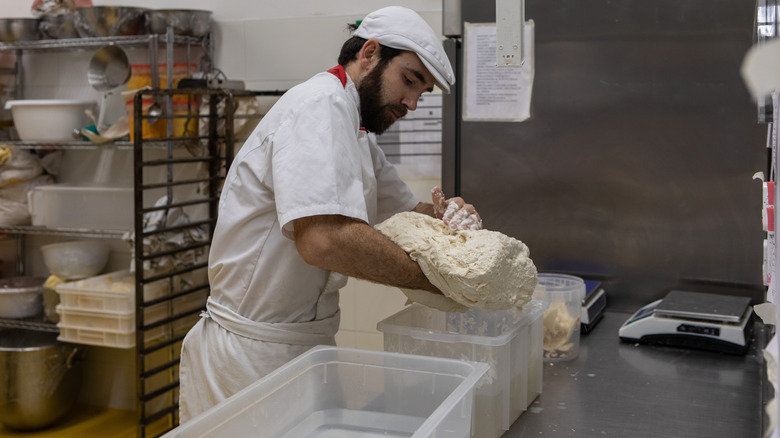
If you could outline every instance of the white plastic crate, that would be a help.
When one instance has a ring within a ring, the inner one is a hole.
[[[63,327],[76,328],[81,328],[95,330],[107,330],[117,332],[135,332],[135,312],[121,313],[109,312],[87,311],[79,309],[70,309],[61,305],[56,305],[56,311],[60,318],[59,324]]]
[[[60,295],[60,305],[69,309],[94,310],[122,313],[133,312],[136,306],[135,297],[135,291],[134,274],[127,270],[123,270],[81,280],[59,284],[56,288],[56,292]],[[169,292],[168,284],[164,279],[144,286],[144,300],[148,301],[166,296]]]
[[[446,313],[417,304],[412,305],[380,322],[377,329],[384,333],[384,351],[466,360],[487,363],[491,368],[476,387],[473,438],[499,438],[542,392],[543,314],[548,305],[544,302],[534,300],[524,306],[523,311],[515,309],[505,311],[489,312],[473,310],[463,313]]]
[[[136,323],[135,318],[136,312],[117,312],[89,310],[85,310],[78,308],[68,308],[61,304],[56,306],[56,311],[60,318],[60,323],[64,326],[75,328],[79,328],[105,330],[123,332],[134,331]],[[148,324],[154,323],[167,317],[168,313],[166,303],[160,303],[149,307],[144,310],[145,317],[144,322]]]
[[[312,349],[209,410],[164,435],[165,438],[218,437],[244,438],[355,437],[468,438],[471,425],[474,386],[487,370],[486,364],[393,353],[319,346]]]
[[[131,348],[135,346],[136,336],[135,330],[127,332],[71,327],[58,323],[59,332],[58,340],[65,342],[108,347],[123,348]],[[144,342],[150,342],[162,338],[165,334],[165,327],[161,326],[150,331],[147,331],[144,337]]]

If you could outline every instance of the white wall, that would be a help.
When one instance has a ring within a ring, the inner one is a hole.
[[[207,9],[214,11],[216,50],[216,65],[231,79],[244,80],[248,89],[261,90],[286,89],[335,64],[340,46],[347,37],[346,25],[364,17],[370,11],[393,4],[406,6],[416,10],[439,32],[441,28],[441,0],[424,0],[391,2],[375,0],[335,0],[325,1],[307,0],[274,1],[234,0],[93,0],[96,5],[128,5],[153,8]],[[340,346],[382,350],[382,334],[376,331],[376,323],[401,309],[407,299],[399,290],[362,281],[351,280],[342,293],[342,324],[337,339]],[[28,55],[26,65],[28,77],[26,95],[30,98],[100,98],[86,83],[86,65],[91,55],[89,51],[73,53],[61,52]],[[87,365],[95,385],[88,385],[81,397],[83,402],[123,409],[134,409],[134,368],[127,350],[101,348],[92,353],[93,363]],[[0,0],[0,17],[30,16],[29,7],[33,0]],[[4,262],[0,267],[4,276],[13,270],[14,239],[0,240],[0,257]],[[407,181],[421,200],[429,200],[430,187],[440,184],[438,179]],[[140,62],[145,56],[144,50],[134,49],[130,53],[132,62]],[[121,102],[116,102],[110,113],[117,115],[124,111]],[[40,265],[40,256],[32,257],[34,264]],[[41,271],[41,266],[33,266],[33,270]],[[33,245],[40,239],[31,238]]]

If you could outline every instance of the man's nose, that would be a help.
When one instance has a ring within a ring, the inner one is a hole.
[[[401,103],[410,111],[412,111],[416,110],[419,98],[419,95],[415,94],[410,96],[408,95],[403,99]]]

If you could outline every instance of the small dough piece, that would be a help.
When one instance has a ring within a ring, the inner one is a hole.
[[[495,231],[485,230],[452,230],[441,220],[414,212],[401,212],[377,225],[376,229],[404,249],[419,265],[429,281],[443,292],[444,296],[424,291],[402,290],[410,300],[444,311],[464,311],[473,308],[491,311],[508,309],[522,306],[530,300],[537,283],[537,270],[530,258],[528,247],[518,240]]]
[[[546,354],[551,354],[570,351],[574,344],[570,342],[570,338],[576,327],[580,323],[578,318],[574,318],[569,315],[565,302],[556,301],[549,304],[549,308],[545,312],[543,318],[544,333],[543,348]]]

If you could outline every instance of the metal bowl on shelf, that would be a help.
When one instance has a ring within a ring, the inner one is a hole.
[[[40,20],[36,18],[0,18],[0,41],[8,43],[27,41],[34,41],[39,39],[38,29]]]
[[[4,318],[19,319],[34,316],[42,313],[43,309],[42,297],[43,285],[46,279],[42,277],[12,277],[8,278],[0,279],[0,318]]]
[[[76,10],[77,15],[76,26],[78,32],[81,37],[135,36],[146,34],[145,15],[146,9],[144,8],[121,6],[88,6],[86,7],[77,7]]]
[[[147,23],[150,33],[155,34],[165,34],[169,26],[173,28],[173,34],[180,35],[198,37],[203,37],[210,31],[211,25],[210,20],[213,12],[206,10],[184,9],[157,9],[147,11]]]
[[[82,351],[73,346],[57,341],[57,333],[18,329],[0,329],[0,375],[5,376],[0,381],[0,423],[10,428],[18,430],[28,430],[39,429],[50,425],[64,417],[77,399],[82,384]]]
[[[63,14],[49,14],[42,16],[39,28],[40,26],[41,37],[44,39],[61,39],[78,38],[79,34],[76,28],[77,15],[74,13],[65,13]]]

